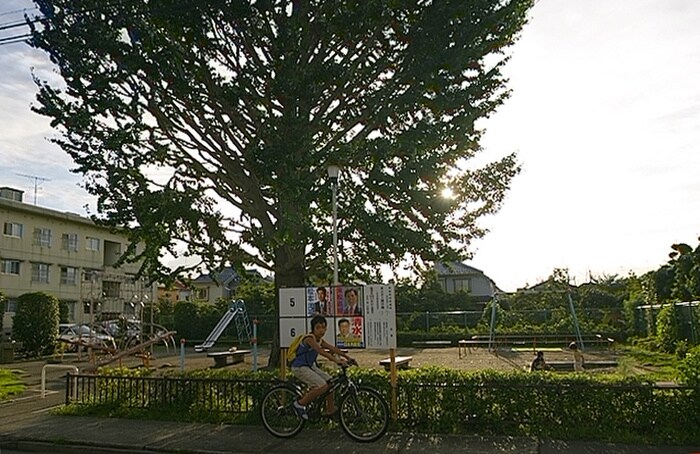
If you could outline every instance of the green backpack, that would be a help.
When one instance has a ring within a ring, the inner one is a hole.
[[[298,335],[293,339],[288,348],[287,353],[287,364],[289,367],[296,358],[298,349],[304,339],[310,336],[313,336],[313,334],[307,333]]]

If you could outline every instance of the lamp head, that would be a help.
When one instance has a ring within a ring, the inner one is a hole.
[[[329,178],[333,180],[333,181],[337,181],[340,171],[340,167],[336,165],[329,165],[327,168]]]

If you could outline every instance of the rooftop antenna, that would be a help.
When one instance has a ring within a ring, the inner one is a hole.
[[[36,207],[37,203],[37,193],[39,186],[40,182],[52,181],[50,179],[33,175],[25,174],[21,173],[17,173],[18,176],[20,176],[34,180],[34,204]]]

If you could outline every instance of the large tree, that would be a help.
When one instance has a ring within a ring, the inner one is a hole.
[[[129,260],[144,260],[144,272],[153,275],[165,271],[159,259],[165,251],[180,256],[183,244],[211,270],[227,263],[257,264],[275,272],[277,286],[297,286],[328,271],[331,241],[331,194],[326,168],[330,163],[342,167],[339,200],[342,280],[352,279],[411,256],[429,260],[465,257],[470,241],[485,234],[476,220],[498,209],[518,167],[514,154],[477,167],[469,161],[480,150],[478,120],[489,116],[508,96],[502,71],[509,47],[525,23],[532,0],[314,0],[81,0],[35,0],[43,19],[35,24],[31,45],[47,51],[66,84],[58,86],[37,77],[39,89],[36,111],[51,118],[60,135],[55,141],[72,156],[88,190],[98,197],[98,219],[110,225],[132,226]],[[441,188],[448,186],[454,193],[453,200],[440,197]]]

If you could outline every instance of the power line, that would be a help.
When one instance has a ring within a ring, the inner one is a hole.
[[[40,18],[36,18],[32,20],[27,20],[6,25],[0,25],[0,31],[9,29],[14,28],[27,26],[32,23],[36,23],[45,20],[45,19],[46,18],[42,17]]]
[[[19,9],[17,10],[4,12],[0,13],[0,16],[4,16],[14,14],[23,13],[27,11],[36,10],[37,8],[35,5],[34,7],[28,8]]]
[[[0,46],[18,43],[25,43],[28,38],[32,37],[32,33],[28,33],[23,35],[18,35],[5,38],[0,38]]]

